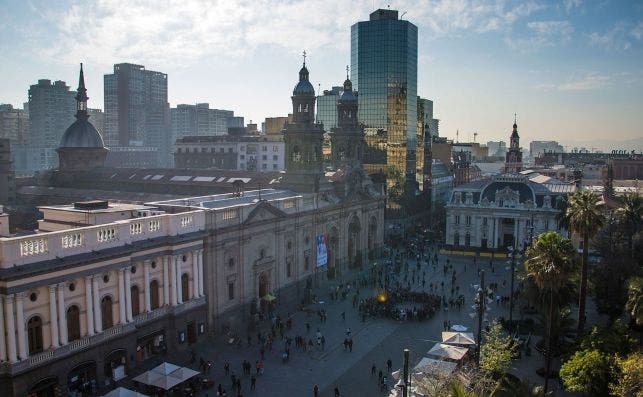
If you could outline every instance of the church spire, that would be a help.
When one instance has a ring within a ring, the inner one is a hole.
[[[75,97],[77,104],[77,109],[76,118],[80,120],[82,118],[86,120],[89,117],[87,113],[87,102],[89,98],[87,96],[87,91],[85,87],[83,67],[83,63],[80,64],[79,83],[77,93]]]

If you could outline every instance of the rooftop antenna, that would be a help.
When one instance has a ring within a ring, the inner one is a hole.
[[[458,143],[459,134],[459,130],[457,130],[456,133],[456,143]]]
[[[349,65],[346,65],[346,78],[348,81],[349,77]]]
[[[403,17],[407,12],[405,12],[407,11],[403,12],[399,18],[401,20]]]
[[[514,113],[514,124],[517,124],[517,115],[518,114]]]
[[[476,132],[474,132],[474,142],[475,144],[478,133]]]

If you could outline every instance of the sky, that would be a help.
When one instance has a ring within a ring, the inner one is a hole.
[[[211,107],[234,110],[236,114],[259,124],[265,117],[286,115],[291,109],[290,95],[298,77],[302,50],[306,50],[311,82],[322,90],[343,83],[346,65],[350,63],[350,26],[366,19],[374,9],[391,7],[418,26],[418,95],[434,100],[435,117],[440,119],[440,135],[465,141],[472,140],[477,131],[477,142],[508,139],[516,112],[523,146],[532,140],[557,140],[569,146],[643,150],[643,0],[482,1],[470,0],[416,0],[412,1],[340,0],[273,1],[269,0],[147,0],[136,1],[100,0],[0,0],[0,102],[18,106],[27,101],[27,89],[39,79],[63,80],[76,89],[79,63],[83,61],[90,108],[103,108],[103,75],[112,72],[113,64],[127,62],[145,65],[146,69],[168,73],[169,104],[209,102]]]

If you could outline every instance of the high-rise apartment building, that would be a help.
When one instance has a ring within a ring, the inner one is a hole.
[[[105,115],[102,109],[94,109],[88,108],[86,113],[90,116],[89,120],[94,127],[102,134],[106,133],[105,132]]]
[[[322,123],[325,131],[330,132],[332,128],[336,128],[338,119],[337,114],[337,102],[343,91],[343,86],[334,86],[329,90],[324,90],[322,95],[318,95],[316,103],[317,109],[317,122]]]
[[[75,91],[71,91],[64,81],[56,81],[52,84],[50,80],[40,79],[36,85],[31,85],[28,92],[29,120],[30,125],[29,136],[24,154],[28,157],[18,163],[27,167],[18,171],[29,173],[40,170],[55,168],[58,163],[58,158],[55,150],[60,143],[61,138],[66,129],[74,120],[74,115],[76,111]]]
[[[18,144],[26,144],[28,139],[29,127],[29,117],[28,112],[22,109],[16,109],[10,104],[0,104],[0,138],[6,138],[10,140],[13,145]]]
[[[292,113],[287,116],[269,117],[265,118],[265,120],[262,124],[262,132],[267,135],[281,135],[284,129],[286,124],[292,122]]]
[[[158,166],[166,166],[171,164],[171,145],[167,74],[154,71],[146,70],[144,66],[125,63],[114,65],[114,74],[104,75],[105,138],[105,142],[108,148],[117,147],[149,147],[158,149]]]
[[[564,147],[556,141],[531,141],[530,144],[530,149],[529,151],[532,158],[535,158],[545,153],[560,153],[564,151]]]
[[[416,151],[417,117],[417,79],[418,29],[412,22],[398,19],[398,11],[379,9],[370,14],[370,21],[360,21],[351,27],[351,76],[355,88],[359,93],[359,119],[365,128],[367,148],[364,164],[366,171],[372,174],[385,174],[389,196],[394,200],[401,192],[414,190],[416,186]]]
[[[243,117],[234,117],[234,111],[217,109],[210,109],[209,103],[199,103],[195,105],[185,104],[180,104],[175,108],[170,108],[171,130],[171,139],[172,145],[178,139],[187,136],[205,136],[226,135],[230,127],[243,127]]]

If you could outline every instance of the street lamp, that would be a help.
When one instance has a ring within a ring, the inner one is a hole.
[[[476,307],[478,315],[478,320],[477,349],[477,364],[480,364],[481,343],[482,331],[482,322],[485,311],[485,303],[486,297],[484,283],[484,270],[480,270],[480,285],[477,292],[475,300]]]
[[[514,323],[512,323],[513,317],[514,295],[514,290],[515,268],[515,262],[516,256],[521,257],[519,250],[514,247],[508,247],[508,251],[511,256],[511,268],[510,291],[510,300],[509,323],[512,328]]]

